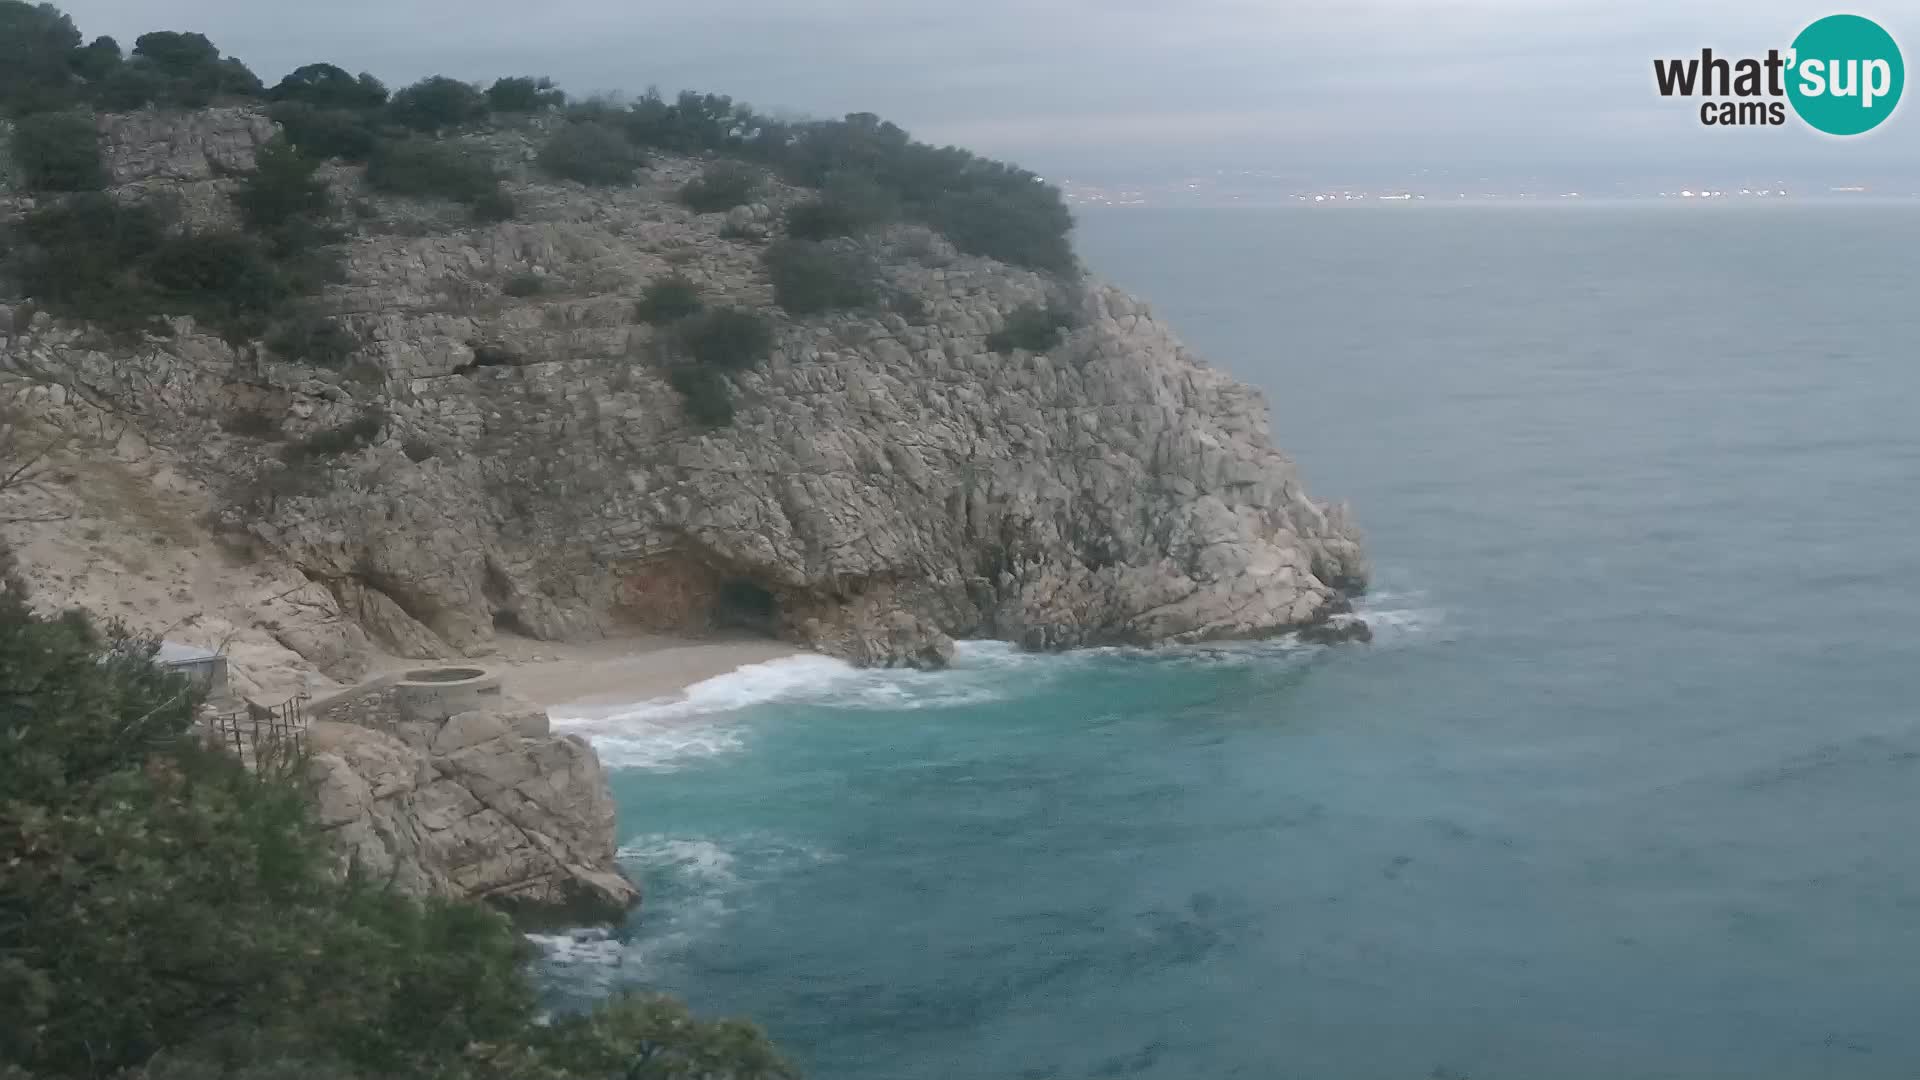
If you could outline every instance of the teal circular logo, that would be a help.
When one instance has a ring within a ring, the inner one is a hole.
[[[1830,15],[1809,25],[1793,40],[1787,94],[1796,113],[1810,126],[1830,135],[1847,136],[1865,133],[1882,123],[1896,108],[1904,85],[1904,67],[1900,51],[1890,34],[1872,20],[1856,15]]]

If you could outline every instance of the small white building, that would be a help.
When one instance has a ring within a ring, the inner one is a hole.
[[[198,683],[208,698],[219,698],[226,694],[228,686],[227,660],[224,656],[201,647],[163,640],[153,660],[158,666],[183,674]]]

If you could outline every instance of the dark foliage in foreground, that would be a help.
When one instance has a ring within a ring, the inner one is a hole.
[[[126,1080],[374,1080],[665,1080],[695,1077],[789,1080],[797,1075],[749,1024],[698,1021],[663,997],[617,996],[590,1012],[541,1023],[524,968],[527,947],[501,915],[471,904],[406,899],[365,880],[340,880],[309,814],[298,755],[269,754],[254,772],[191,735],[196,696],[186,681],[151,664],[152,644],[94,626],[79,612],[48,618],[32,615],[17,580],[0,584],[0,826],[0,1062],[9,1080],[122,1076]]]

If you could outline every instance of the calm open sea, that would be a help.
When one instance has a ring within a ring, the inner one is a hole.
[[[857,672],[824,658],[785,660],[702,685],[687,704],[637,706],[593,724],[614,773],[629,866],[650,893],[624,935],[550,937],[546,981],[558,1002],[637,984],[684,994],[700,1011],[756,1017],[819,1079],[1135,1078],[1344,1080],[1920,1077],[1920,1058],[1920,303],[1913,298],[1919,208],[1777,205],[1088,212],[1080,247],[1095,271],[1149,298],[1202,354],[1270,392],[1276,441],[1299,459],[1311,492],[1353,501],[1378,565],[1374,646],[1308,650],[1279,644],[1036,657],[977,643],[945,674]]]

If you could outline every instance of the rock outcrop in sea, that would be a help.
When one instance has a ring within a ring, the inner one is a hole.
[[[554,736],[545,710],[507,697],[485,707],[454,711],[404,697],[394,688],[375,685],[320,707],[309,732],[307,770],[314,789],[315,816],[347,870],[410,895],[470,898],[544,918],[613,921],[639,901],[639,893],[615,864],[616,815],[601,763],[579,736]]]
[[[1359,537],[1345,510],[1309,499],[1291,462],[1272,445],[1262,395],[1195,357],[1144,303],[1096,281],[1069,282],[962,253],[925,227],[897,225],[859,242],[894,301],[885,309],[788,318],[776,307],[760,254],[800,191],[773,184],[754,204],[699,215],[673,198],[702,162],[658,157],[633,188],[602,190],[543,178],[531,165],[542,129],[537,122],[470,139],[505,168],[518,211],[513,221],[475,226],[457,206],[382,196],[359,188],[357,168],[328,165],[329,179],[357,208],[345,279],[321,299],[362,345],[344,373],[286,362],[254,343],[232,343],[184,318],[131,342],[15,304],[0,304],[0,373],[40,421],[83,437],[111,420],[209,491],[208,519],[256,565],[306,591],[297,618],[225,614],[238,636],[265,637],[339,679],[357,677],[371,648],[416,659],[486,655],[498,630],[547,639],[589,638],[628,628],[694,634],[746,623],[856,663],[940,665],[957,637],[995,637],[1038,649],[1255,637],[1324,623],[1368,577]],[[275,129],[257,109],[103,117],[103,145],[116,199],[166,199],[201,226],[230,220],[232,180]],[[659,333],[634,311],[640,290],[671,271],[695,281],[710,305],[760,309],[777,320],[771,359],[734,377],[736,416],[718,430],[695,423],[651,356]],[[1076,324],[1047,352],[993,352],[986,339],[1020,306],[1053,304]],[[372,444],[323,462],[286,465],[279,446],[360,421]],[[32,202],[0,195],[0,218]]]

